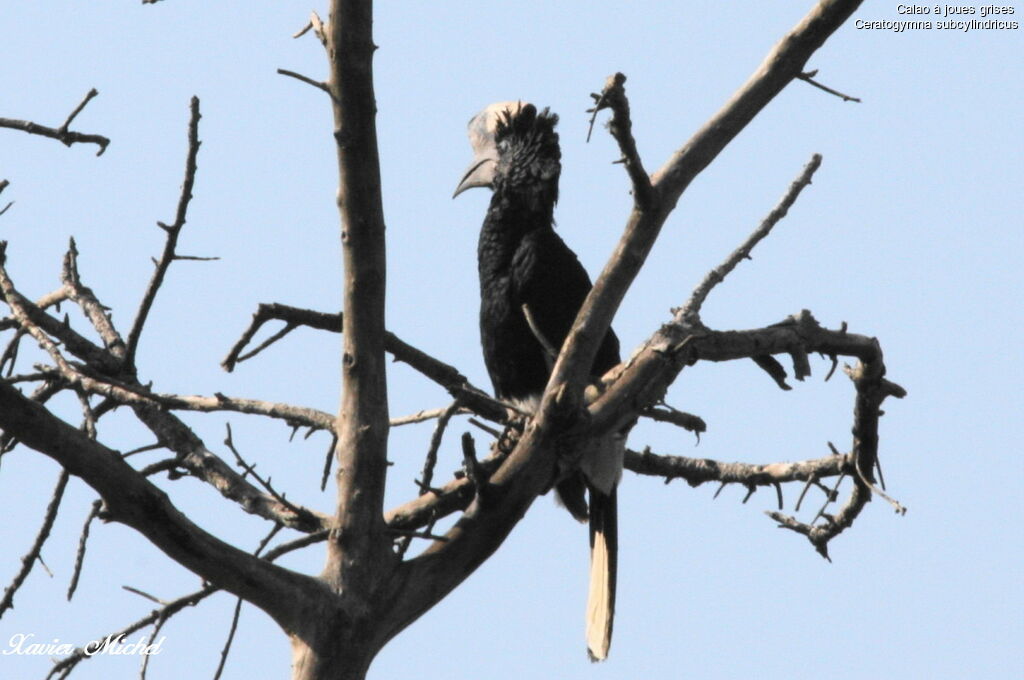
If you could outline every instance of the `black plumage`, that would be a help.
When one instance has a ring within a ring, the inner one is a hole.
[[[588,274],[574,253],[554,231],[553,210],[559,194],[560,156],[556,115],[521,102],[504,102],[490,106],[470,122],[470,137],[477,155],[455,194],[472,186],[488,186],[494,191],[479,236],[478,259],[481,298],[480,331],[485,362],[497,396],[532,410],[546,386],[554,360],[592,286]],[[556,488],[561,500],[578,520],[590,519],[592,552],[591,596],[588,603],[588,647],[592,658],[604,659],[610,642],[615,582],[616,525],[615,488],[620,474],[624,436],[616,434],[582,452],[579,469],[562,470]],[[620,362],[619,341],[610,329],[601,343],[590,372],[595,379]],[[589,511],[584,491],[589,491]]]
[[[553,208],[557,199],[560,149],[554,127],[558,117],[544,112],[537,115],[531,106],[497,124],[496,138],[501,156],[493,182],[494,193],[479,236],[478,261],[481,291],[480,328],[485,361],[497,395],[503,399],[528,400],[541,394],[547,383],[553,358],[549,349],[559,349],[592,285],[590,279],[576,256],[553,229]],[[613,331],[608,332],[599,349],[591,372],[596,378],[619,362],[619,343]],[[523,308],[524,304],[532,320],[533,330]]]

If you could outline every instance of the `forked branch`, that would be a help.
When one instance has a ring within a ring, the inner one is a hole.
[[[0,118],[0,127],[19,130],[29,133],[56,139],[66,146],[70,146],[76,143],[94,143],[99,147],[96,156],[103,154],[110,142],[109,138],[96,134],[88,134],[70,130],[70,125],[78,114],[82,111],[92,98],[98,95],[97,89],[91,89],[59,128],[52,128],[29,121],[5,118]]]

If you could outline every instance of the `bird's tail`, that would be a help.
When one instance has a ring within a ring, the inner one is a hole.
[[[586,615],[587,621],[586,636],[590,661],[602,661],[607,657],[612,636],[615,602],[618,539],[617,534],[617,503],[615,486],[608,495],[591,486],[590,493],[590,510],[589,517],[591,553],[590,580]]]

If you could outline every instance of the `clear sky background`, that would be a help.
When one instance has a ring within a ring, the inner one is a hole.
[[[1022,213],[1022,30],[866,30],[849,22],[809,61],[822,82],[864,100],[848,103],[797,81],[788,87],[687,190],[614,322],[626,352],[652,334],[702,277],[756,227],[815,151],[825,161],[791,213],[705,304],[704,321],[718,329],[763,327],[807,307],[827,326],[879,337],[891,378],[908,389],[907,399],[887,401],[881,428],[881,458],[889,491],[910,509],[904,518],[879,499],[830,548],[834,563],[824,562],[801,536],[778,530],[762,510],[774,508],[774,492],[762,490],[744,505],[742,488],[688,487],[626,473],[620,494],[620,582],[613,654],[602,666],[587,663],[582,633],[587,571],[587,531],[542,497],[492,560],[379,654],[369,678],[464,678],[995,678],[1024,678],[1020,506],[1024,470],[1019,449]],[[173,265],[138,354],[141,376],[162,392],[238,395],[337,409],[338,337],[305,330],[228,375],[217,366],[260,302],[276,301],[330,311],[340,307],[336,172],[328,102],[321,92],[274,72],[281,67],[323,78],[326,62],[315,38],[290,39],[308,18],[308,2],[54,2],[6,2],[0,24],[0,115],[57,126],[92,86],[101,92],[72,127],[112,138],[107,153],[0,129],[0,177],[11,181],[0,203],[16,202],[0,220],[10,271],[21,291],[34,298],[55,288],[69,235],[78,240],[82,276],[127,327],[163,242],[156,220],[172,221],[183,170],[189,96],[201,97],[199,174],[179,252],[222,259]],[[492,101],[525,98],[559,113],[563,166],[557,228],[594,275],[620,236],[631,202],[615,144],[600,126],[586,145],[589,98],[615,70],[625,72],[638,145],[649,171],[657,168],[729,97],[812,2],[446,2],[377,2],[375,72],[388,246],[388,328],[488,388],[477,332],[476,235],[489,198],[484,189],[449,199],[470,157],[464,124]],[[708,421],[702,441],[667,426],[639,426],[629,444],[663,453],[755,462],[812,458],[849,447],[853,389],[841,373],[825,384],[828,361],[812,359],[813,377],[784,394],[750,362],[687,368],[669,394],[669,402]],[[78,594],[64,602],[79,532],[95,493],[73,479],[44,557],[53,577],[37,567],[0,623],[0,651],[16,632],[80,645],[146,615],[154,604],[120,588],[125,584],[169,600],[198,588],[198,580],[124,526],[94,524]],[[293,499],[328,512],[334,492],[318,490],[327,436],[289,443],[287,427],[238,415],[186,415],[211,448],[230,458],[221,442],[230,421],[238,448]],[[59,471],[47,457],[19,448],[0,466],[0,582],[7,584],[33,539]],[[150,679],[213,677],[235,599],[221,593],[166,624],[163,652],[150,663]],[[245,606],[224,678],[288,677],[288,641],[261,611]],[[160,483],[200,525],[243,548],[254,548],[268,527],[197,482]],[[393,431],[388,506],[411,498],[432,427]],[[401,364],[389,376],[393,416],[448,404],[448,395]],[[101,420],[101,439],[123,450],[150,443],[152,437],[125,414]],[[87,660],[71,676],[80,679],[138,677],[138,657]],[[0,678],[44,677],[51,664],[46,657],[0,656]],[[459,466],[458,434],[472,427],[459,417],[441,449],[440,480]],[[867,3],[854,19],[900,20],[896,2]],[[323,566],[321,546],[282,561],[312,574]],[[77,423],[78,405],[66,398],[56,405]],[[785,488],[789,512],[801,488]]]

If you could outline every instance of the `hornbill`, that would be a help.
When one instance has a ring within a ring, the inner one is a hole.
[[[479,236],[478,259],[481,298],[480,331],[485,362],[497,397],[528,411],[535,412],[558,353],[591,287],[591,281],[575,254],[554,231],[553,209],[558,197],[561,152],[555,127],[559,118],[545,109],[540,112],[531,104],[516,101],[492,104],[470,120],[468,132],[475,158],[455,191],[455,196],[472,187],[490,187],[494,192]],[[591,550],[590,583],[587,608],[587,645],[591,660],[603,660],[607,656],[612,634],[616,580],[617,544],[616,487],[621,476],[625,435],[617,431],[587,446],[575,464],[560,462],[555,485],[558,497],[576,519],[589,522]],[[618,337],[609,328],[596,355],[590,373],[595,380],[620,362]]]

